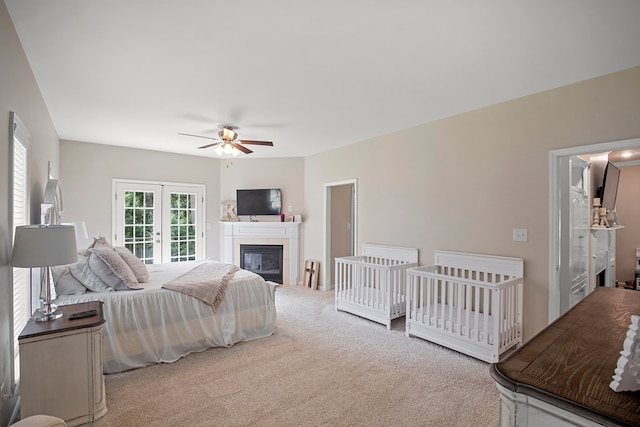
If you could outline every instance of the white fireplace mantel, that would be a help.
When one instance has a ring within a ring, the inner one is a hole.
[[[299,267],[300,263],[299,252],[299,230],[301,222],[220,222],[223,240],[221,251],[221,258],[223,262],[239,265],[239,244],[281,244],[283,248],[283,260],[284,264],[283,279],[284,284],[297,285],[299,281]]]

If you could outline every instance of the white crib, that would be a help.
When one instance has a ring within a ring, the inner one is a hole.
[[[408,276],[406,306],[406,335],[419,337],[487,362],[498,362],[501,354],[522,344],[523,268],[523,260],[518,258],[443,251],[435,251],[435,265],[412,268],[407,271]]]
[[[385,325],[390,329],[392,320],[405,315],[406,303],[405,295],[406,289],[406,272],[408,268],[418,266],[418,250],[414,248],[364,244],[362,248],[362,255],[356,256],[335,258],[335,309],[351,313]]]

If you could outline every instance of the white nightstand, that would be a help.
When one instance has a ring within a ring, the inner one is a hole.
[[[52,415],[64,419],[69,426],[88,425],[99,425],[106,420],[105,415],[107,411],[104,381],[102,370],[103,357],[102,353],[103,325],[105,321],[101,302],[89,302],[58,307],[64,314],[62,318],[47,322],[36,322],[32,318],[27,324],[19,337],[20,355],[20,373],[21,418],[38,414]],[[68,315],[87,310],[96,310],[96,315],[79,319],[70,320]]]

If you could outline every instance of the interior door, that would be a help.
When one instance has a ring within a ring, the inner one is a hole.
[[[114,231],[113,239],[114,245],[126,247],[147,264],[196,260],[204,257],[204,199],[202,186],[194,185],[171,185],[122,181],[115,182]]]

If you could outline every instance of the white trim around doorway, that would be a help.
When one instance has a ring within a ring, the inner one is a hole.
[[[347,180],[324,183],[324,200],[323,223],[323,232],[324,240],[322,270],[322,281],[321,290],[327,291],[332,289],[331,264],[331,248],[330,217],[331,207],[330,188],[345,185],[353,185],[353,193],[352,197],[353,211],[352,238],[354,251],[357,250],[357,220],[358,216],[357,211],[357,179],[350,179]]]
[[[549,186],[549,278],[548,305],[548,320],[550,324],[561,315],[559,302],[560,298],[559,274],[560,272],[560,250],[559,219],[560,194],[559,190],[560,158],[578,155],[599,153],[611,151],[617,151],[636,148],[640,148],[640,138],[634,138],[575,147],[553,150],[549,152],[549,169],[550,173]]]

